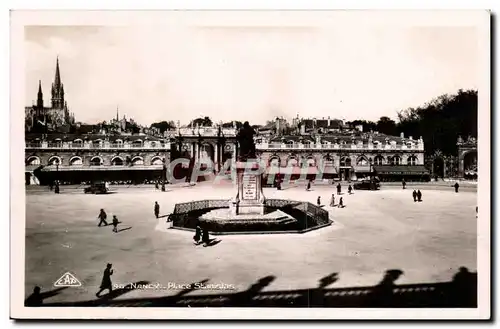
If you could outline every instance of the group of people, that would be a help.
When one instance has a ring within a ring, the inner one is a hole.
[[[201,243],[203,243],[205,248],[210,243],[210,239],[208,230],[206,228],[202,229],[199,224],[197,226],[196,224],[195,234],[193,237],[193,241],[194,239],[196,245],[198,245]]]
[[[50,191],[54,190],[55,193],[58,194],[60,193],[60,189],[59,185],[60,185],[59,181],[55,180],[57,181],[51,182],[49,183],[49,187]]]
[[[100,220],[98,226],[99,227],[102,225],[107,226],[109,225],[107,221],[106,222],[107,216],[107,215],[104,209],[100,209],[100,212],[97,218]],[[116,215],[113,215],[112,222],[113,228],[112,232],[116,233],[118,232],[117,227],[119,223],[119,221]]]
[[[417,190],[413,190],[412,197],[413,195],[414,202],[422,202],[422,194],[420,190],[416,191]]]

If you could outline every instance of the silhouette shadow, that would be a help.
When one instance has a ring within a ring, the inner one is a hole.
[[[48,291],[42,293],[40,287],[36,286],[35,285],[33,293],[25,300],[25,306],[30,307],[41,306],[43,302],[43,300],[57,295],[62,291],[68,288],[69,287],[61,287]]]
[[[365,307],[374,308],[388,307],[393,308],[477,308],[477,274],[471,272],[463,266],[450,281],[442,282],[396,285],[396,281],[404,274],[402,270],[396,269],[387,270],[381,281],[376,286],[371,286],[336,288],[326,288],[338,280],[339,274],[333,273],[320,279],[318,286],[306,289],[261,291],[277,278],[271,275],[262,278],[242,292],[231,292],[231,290],[215,290],[210,294],[196,294],[184,296],[195,289],[194,285],[172,296],[111,300],[47,303],[43,304],[44,307],[63,306],[95,306],[96,304],[104,306],[137,307],[269,307],[312,307],[361,308]]]
[[[209,243],[204,244],[204,247],[211,247],[216,245],[220,243],[222,241],[220,240],[215,239],[211,239],[207,242]]]
[[[166,214],[164,215],[158,216],[158,219],[161,218],[169,217],[170,214]]]
[[[122,229],[117,230],[118,233],[124,231],[129,230],[133,227],[129,226],[131,227],[127,227]]]
[[[98,299],[103,301],[110,300],[114,299],[131,291],[137,289],[137,286],[141,285],[145,285],[149,283],[149,281],[139,281],[137,282],[126,285],[124,288],[115,289],[108,293],[108,294],[97,297],[100,298]]]

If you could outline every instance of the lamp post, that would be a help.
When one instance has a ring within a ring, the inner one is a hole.
[[[59,159],[56,158],[55,162],[56,166],[56,175],[55,188],[54,190],[56,194],[59,194],[59,182],[58,180],[59,176],[58,172],[59,166]]]
[[[162,170],[162,182],[161,191],[164,192],[165,192],[165,188],[166,172],[166,165],[165,158],[163,158],[162,161],[163,165]]]

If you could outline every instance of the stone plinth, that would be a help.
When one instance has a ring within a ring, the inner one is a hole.
[[[262,187],[262,171],[260,167],[260,163],[256,160],[251,159],[245,162],[236,162],[235,196],[232,200],[230,207],[233,215],[253,214],[260,215],[264,215],[264,208],[265,199]]]

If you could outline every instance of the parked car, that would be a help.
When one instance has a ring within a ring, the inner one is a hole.
[[[354,189],[359,190],[376,190],[380,189],[380,181],[377,179],[368,179],[366,180],[365,180],[354,183]]]
[[[96,194],[106,194],[109,190],[107,183],[103,182],[99,182],[97,183],[93,183],[88,187],[84,188],[84,192],[85,194],[89,193]]]

